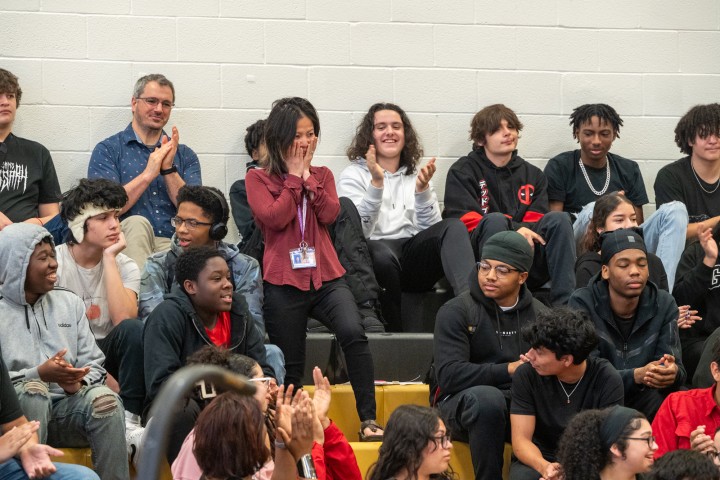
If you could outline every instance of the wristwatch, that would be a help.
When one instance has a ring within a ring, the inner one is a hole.
[[[170,168],[166,169],[161,169],[160,171],[160,175],[164,175],[162,176],[168,175],[172,173],[174,173],[178,171],[176,166],[173,164]]]
[[[312,457],[310,454],[305,454],[299,459],[297,463],[297,467],[298,473],[301,478],[310,479],[318,479],[315,469]]]

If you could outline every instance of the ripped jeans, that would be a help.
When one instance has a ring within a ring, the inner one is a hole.
[[[51,397],[47,383],[37,380],[30,380],[14,385],[22,409],[28,420],[35,420],[40,422],[38,433],[41,442],[54,447],[83,448],[90,446],[92,453],[92,462],[99,476],[104,480],[129,480],[129,468],[124,431],[124,411],[121,400],[105,385],[83,386],[76,394],[59,397],[55,394]]]

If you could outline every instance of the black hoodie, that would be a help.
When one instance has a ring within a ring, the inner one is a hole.
[[[502,311],[495,301],[486,297],[480,289],[477,278],[477,268],[470,274],[469,291],[449,301],[439,310],[436,321],[434,336],[434,364],[437,383],[441,390],[440,398],[479,385],[487,385],[509,390],[511,386],[511,377],[508,372],[508,363],[518,361],[520,354],[528,352],[529,346],[521,338],[521,329],[535,320],[538,313],[547,311],[547,307],[534,298],[525,285],[521,286],[517,305],[508,311]],[[470,324],[478,326],[473,335],[467,331]],[[474,308],[469,312],[465,305],[471,302]],[[475,315],[475,321],[471,322],[470,314]],[[435,385],[431,385],[431,392],[435,391]]]
[[[511,160],[504,167],[497,167],[485,156],[484,148],[479,147],[457,161],[452,165],[446,177],[446,183],[443,218],[460,218],[471,231],[475,228],[484,215],[496,212],[504,214],[511,218],[515,230],[527,223],[535,223],[550,210],[547,191],[548,182],[542,171],[517,155],[517,151],[513,152]]]
[[[187,357],[206,345],[213,345],[202,322],[197,315],[189,298],[176,283],[170,293],[165,296],[165,300],[157,306],[147,318],[143,334],[144,348],[144,362],[147,409],[158,393],[160,388],[170,375],[186,364]],[[273,370],[267,365],[262,335],[256,327],[250,316],[247,304],[242,294],[235,292],[232,298],[230,344],[229,350],[234,353],[243,354],[257,361],[267,376],[274,376]]]

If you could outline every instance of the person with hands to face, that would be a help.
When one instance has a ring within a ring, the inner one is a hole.
[[[389,103],[377,103],[372,106],[362,120],[347,151],[351,164],[344,169],[338,181],[338,193],[355,204],[362,220],[363,232],[368,241],[374,269],[379,285],[384,289],[381,299],[383,314],[392,331],[412,331],[418,328],[410,318],[404,325],[401,312],[401,295],[403,291],[420,292],[429,290],[443,275],[447,278],[456,296],[467,290],[467,277],[472,267],[474,257],[462,223],[455,219],[442,220],[437,196],[430,182],[436,171],[435,158],[431,158],[422,168],[420,162],[423,153],[418,136],[406,113],[399,106]]]
[[[509,414],[511,382],[517,368],[528,359],[523,355],[530,348],[521,337],[521,328],[534,322],[538,313],[547,311],[547,307],[533,297],[525,284],[533,259],[533,252],[525,239],[518,232],[506,231],[495,234],[485,243],[477,269],[469,277],[469,291],[446,303],[438,312],[433,345],[435,375],[431,382],[431,404],[436,406],[446,420],[446,426],[456,439],[469,443],[476,479],[496,479],[502,477],[504,443],[510,439]]]
[[[328,168],[311,165],[320,132],[320,122],[315,108],[306,99],[291,97],[276,101],[267,119],[264,134],[267,151],[266,168],[247,171],[246,182],[249,203],[265,241],[263,261],[264,289],[264,320],[270,340],[282,349],[286,362],[285,383],[300,387],[304,368],[306,328],[309,314],[327,325],[336,335],[347,362],[348,374],[355,396],[359,416],[362,423],[361,437],[379,439],[382,430],[375,421],[374,371],[367,338],[364,333],[356,302],[343,277],[345,271],[340,263],[327,227],[337,218],[340,207],[332,174]]]
[[[602,271],[591,280],[589,285],[576,291],[570,299],[569,306],[587,312],[600,333],[599,356],[608,359],[618,370],[622,376],[625,390],[625,404],[640,411],[652,419],[666,396],[676,387],[682,386],[687,375],[681,361],[681,349],[677,323],[678,309],[672,296],[648,281],[648,266],[647,253],[642,237],[632,229],[619,229],[604,234],[601,238],[601,253]]]
[[[98,143],[92,153],[88,168],[88,178],[105,178],[122,184],[129,198],[121,210],[123,227],[127,238],[128,247],[125,253],[136,262],[141,270],[149,254],[169,249],[173,230],[169,220],[176,215],[177,196],[180,188],[185,184],[198,185],[202,183],[198,157],[190,148],[180,143],[178,128],[173,127],[170,136],[164,130],[175,103],[175,91],[172,82],[160,74],[151,74],[139,78],[136,83],[131,101],[132,121],[126,129]]]
[[[622,380],[615,369],[604,359],[589,356],[597,344],[598,338],[592,323],[580,312],[563,307],[555,307],[548,312],[539,314],[536,321],[523,329],[523,338],[531,347],[523,357],[528,361],[516,369],[512,382],[512,403],[510,409],[510,418],[514,458],[510,470],[510,480],[560,480],[562,476],[556,453],[559,440],[566,427],[575,415],[584,410],[604,408],[623,403]]]
[[[552,305],[561,305],[566,303],[575,286],[573,263],[575,259],[575,245],[569,216],[562,212],[551,212],[548,205],[547,180],[541,170],[520,157],[517,152],[519,133],[524,126],[513,110],[503,105],[498,104],[485,107],[475,114],[471,123],[470,139],[473,143],[473,150],[453,164],[446,177],[445,200],[443,218],[460,218],[470,235],[470,242],[478,259],[487,238],[501,231],[514,230],[523,236],[534,250],[534,261],[528,277],[528,287],[534,291],[552,279],[549,300]]]
[[[86,313],[87,308],[80,297],[69,290],[56,287],[58,265],[52,238],[48,231],[37,225],[19,223],[11,225],[0,231],[0,276],[0,314],[5,330],[14,334],[0,336],[0,348],[22,409],[28,419],[39,422],[38,441],[57,447],[91,445],[96,472],[104,479],[127,479],[129,475],[124,432],[124,411],[121,400],[104,384],[106,372],[103,366],[106,357],[96,343]]]
[[[136,319],[138,314],[137,299],[140,283],[140,272],[135,262],[123,253],[127,245],[119,220],[120,211],[127,201],[127,194],[120,184],[104,179],[89,180],[81,179],[78,185],[65,194],[60,215],[70,228],[68,242],[57,247],[56,256],[58,263],[57,281],[56,286],[75,292],[83,301],[86,308],[85,312],[98,345],[105,355],[105,368],[112,377],[118,380],[119,392],[125,408],[126,422],[126,440],[130,454],[137,454],[143,433],[140,423],[145,394],[143,372],[142,323]]]

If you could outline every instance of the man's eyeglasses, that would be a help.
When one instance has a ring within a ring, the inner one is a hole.
[[[189,230],[193,230],[200,226],[212,226],[212,223],[206,222],[201,222],[194,219],[184,219],[178,216],[174,216],[176,217],[172,217],[170,221],[173,228],[178,228],[184,223]]]
[[[175,104],[169,101],[162,101],[155,97],[138,97],[135,99],[144,101],[148,105],[154,108],[161,104],[164,110],[169,110],[173,108]]]
[[[655,443],[656,437],[654,436],[651,436],[647,437],[620,437],[627,440],[633,440],[644,441],[648,444],[648,448],[652,448],[653,444]]]
[[[249,381],[251,382],[264,384],[267,387],[270,383],[272,379],[269,377],[261,377],[259,378],[250,378]]]
[[[490,271],[494,269],[497,276],[500,279],[504,278],[512,272],[518,272],[518,269],[508,267],[504,265],[493,266],[485,262],[481,261],[477,262],[477,266],[480,273],[484,276],[489,275]]]
[[[435,443],[435,445],[443,448],[446,449],[450,448],[451,444],[451,436],[448,432],[447,434],[433,437],[429,438]]]

